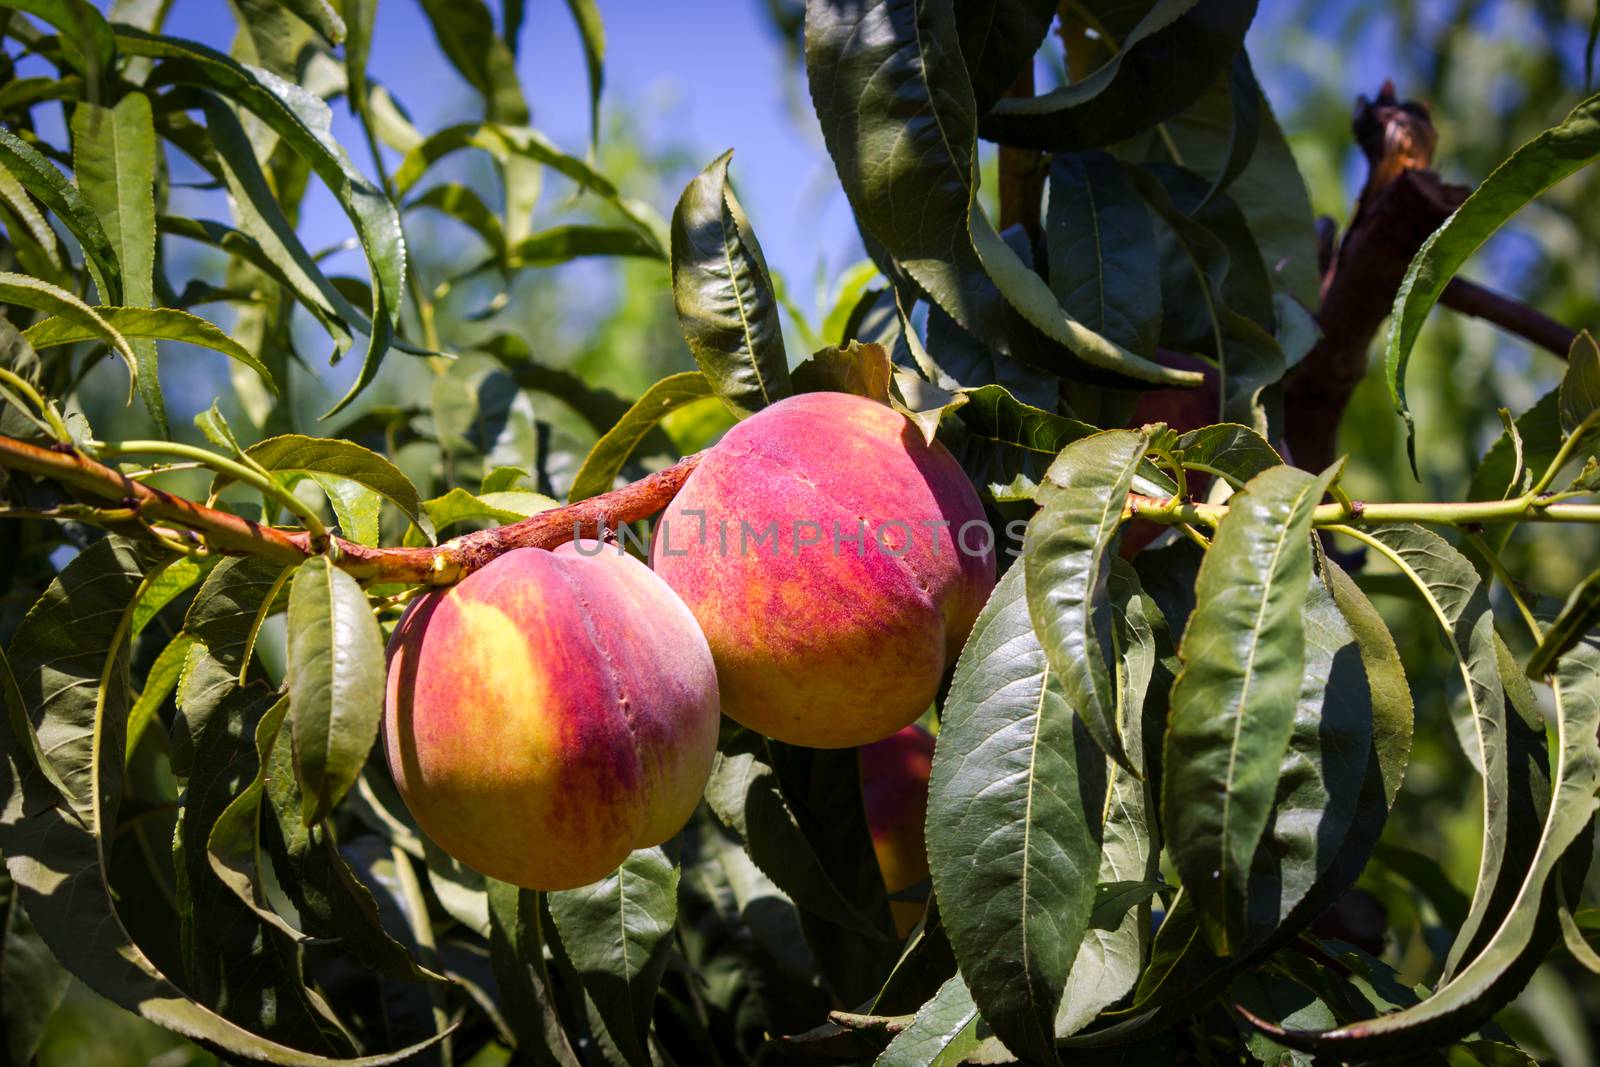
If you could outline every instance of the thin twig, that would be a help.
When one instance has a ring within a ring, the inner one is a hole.
[[[1455,311],[1483,319],[1502,329],[1563,358],[1567,358],[1577,332],[1523,303],[1464,278],[1456,277],[1449,282],[1441,295],[1440,302]]]

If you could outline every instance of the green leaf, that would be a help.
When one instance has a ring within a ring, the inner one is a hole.
[[[569,501],[574,502],[609,491],[618,475],[640,441],[668,415],[683,406],[713,395],[712,384],[701,370],[672,375],[653,384],[594,445],[574,477],[568,496]]]
[[[1223,423],[1192,430],[1180,436],[1175,451],[1186,469],[1202,471],[1221,478],[1237,489],[1265,470],[1284,462],[1276,450],[1258,433],[1249,427],[1236,424]]]
[[[567,6],[575,22],[582,41],[588,80],[591,139],[591,154],[598,149],[600,137],[600,103],[604,85],[604,60],[606,48],[606,35],[599,8],[595,0],[567,0]],[[510,3],[506,8],[508,15],[508,38],[514,34],[509,22]],[[515,40],[510,43],[515,52]]]
[[[108,72],[115,53],[115,43],[110,29],[105,19],[88,0],[18,0],[8,6],[36,16],[61,31],[59,39],[63,57],[84,76],[88,84],[96,86]]]
[[[420,207],[427,207],[448,215],[472,229],[486,243],[498,262],[505,263],[507,256],[507,242],[499,217],[482,199],[476,191],[467,185],[447,182],[433,186],[404,205],[404,211],[409,212]]]
[[[1575,647],[1600,623],[1600,569],[1593,571],[1572,590],[1557,616],[1546,626],[1543,638],[1529,660],[1526,670],[1528,677],[1538,679],[1550,674],[1560,658]]]
[[[1565,853],[1587,833],[1600,801],[1600,739],[1600,644],[1586,639],[1562,660],[1554,682],[1555,767],[1553,790],[1538,845],[1511,907],[1476,956],[1428,998],[1399,1011],[1318,1033],[1296,1032],[1283,1034],[1267,1029],[1275,1039],[1287,1045],[1347,1057],[1379,1056],[1444,1040],[1475,1028],[1501,1007],[1528,979],[1527,950],[1540,937],[1539,928],[1553,919],[1548,882]],[[1544,955],[1541,947],[1532,963]]]
[[[703,373],[721,399],[739,416],[750,414],[792,393],[775,294],[759,244],[727,179],[732,150],[719,157],[687,185],[672,216],[671,263],[674,299],[680,327]]]
[[[892,404],[891,386],[894,381],[894,372],[889,354],[881,344],[852,341],[845,344],[822,348],[796,366],[791,376],[796,392],[841,392],[869,398],[885,404]],[[942,398],[950,401],[940,409],[960,405],[947,395]]]
[[[173,83],[199,85],[227,96],[257,116],[303,158],[326,184],[350,220],[367,258],[372,280],[371,336],[368,352],[354,385],[328,414],[339,411],[370,383],[393,337],[395,321],[403,299],[405,249],[398,211],[385,194],[361,175],[331,131],[332,113],[320,98],[265,71],[253,71],[202,45],[121,27],[116,30],[118,46],[123,53],[163,59],[151,78],[150,85]]]
[[[5,1035],[0,1047],[7,1055],[9,1064],[31,1064],[52,1016],[66,992],[71,976],[55,959],[32,925],[7,873],[0,867],[0,1034]]]
[[[0,271],[0,301],[30,307],[56,317],[82,330],[89,336],[102,340],[121,356],[128,367],[131,385],[138,382],[138,361],[128,341],[100,314],[67,290],[29,276]]]
[[[1523,145],[1495,169],[1422,245],[1409,266],[1395,298],[1385,356],[1387,381],[1395,409],[1406,421],[1408,446],[1414,466],[1414,421],[1405,397],[1405,376],[1409,357],[1426,318],[1452,277],[1475,251],[1523,206],[1600,155],[1600,96],[1593,96],[1576,106],[1562,122]]]
[[[889,914],[875,865],[870,874],[879,881],[877,901],[857,899],[848,878],[851,872],[827,862],[831,849],[842,844],[843,827],[828,827],[817,823],[787,786],[780,771],[787,748],[742,728],[721,742],[705,792],[705,800],[720,822],[739,836],[755,865],[803,910],[826,915],[856,938],[888,939]]]
[[[976,1005],[960,975],[947,979],[931,1000],[927,1002],[874,1062],[874,1067],[954,1067],[965,1062],[981,1041],[979,1030],[982,1022]]]
[[[97,213],[77,187],[68,182],[56,167],[34,148],[9,130],[0,128],[0,163],[53,213],[80,242],[89,271],[103,299],[114,303],[122,298],[122,271],[115,248],[107,236]]]
[[[1091,917],[1100,866],[1101,810],[1084,799],[1104,796],[1107,774],[1106,758],[1083,728],[1084,717],[1074,715],[1069,690],[1053,670],[1029,620],[1022,572],[1015,566],[1001,580],[967,642],[945,702],[928,801],[928,852],[940,913],[971,993],[989,1023],[1012,1050],[1035,1060],[1053,1057],[1055,1017],[1064,987]]]
[[[489,120],[516,123],[527,122],[529,111],[517,76],[513,51],[496,32],[493,17],[483,0],[420,0],[442,52],[472,88],[482,95]]]
[[[506,1000],[508,1020],[514,1029],[519,1051],[541,1067],[578,1067],[581,1063],[569,1042],[556,1009],[549,971],[544,955],[543,912],[540,893],[491,879],[486,881],[490,920],[489,937],[492,965],[501,994]]]
[[[522,490],[495,492],[473,495],[457,487],[440,497],[424,502],[423,509],[431,528],[440,533],[456,524],[467,521],[488,520],[498,524],[513,523],[559,505],[556,501],[543,495]],[[414,539],[408,534],[407,544],[424,544],[420,533]]]
[[[1028,0],[964,0],[955,6],[964,64],[972,82],[976,114],[986,114],[1012,85],[1025,65],[1031,63],[1050,28],[1054,13],[1049,5]]]
[[[1551,390],[1514,421],[1515,437],[1521,440],[1521,464],[1513,435],[1503,432],[1484,455],[1472,477],[1467,499],[1478,500],[1508,499],[1521,494],[1531,487],[1530,470],[1544,466],[1555,459],[1563,438],[1559,413],[1559,390]],[[1484,536],[1494,538],[1497,532],[1491,531]]]
[[[74,172],[80,191],[100,217],[107,236],[117,250],[122,289],[120,301],[133,309],[147,308],[154,303],[156,140],[150,102],[142,92],[129,92],[112,109],[86,102],[73,109],[72,122]],[[168,428],[158,371],[156,344],[145,338],[132,345],[139,367],[139,393],[159,432],[166,436]]]
[[[301,565],[291,583],[288,613],[288,687],[290,696],[296,770],[304,791],[304,821],[308,826],[325,818],[354,782],[376,737],[382,716],[385,665],[382,636],[359,584],[320,556]]]
[[[1127,757],[1118,724],[1126,719],[1129,696],[1121,685],[1108,590],[1111,545],[1122,524],[1123,510],[1136,473],[1150,442],[1148,433],[1120,430],[1103,432],[1068,445],[1047,472],[1037,494],[1041,507],[1028,526],[1023,555],[1029,615],[1064,697],[1104,753],[1126,769],[1142,774]]]
[[[209,565],[204,562],[191,559],[180,559],[167,566],[146,590],[134,614],[132,622],[132,633],[137,636],[159,612],[176,598],[195,584],[206,572]]]
[[[953,436],[950,449],[973,479],[993,496],[1033,498],[1047,468],[1066,445],[1097,432],[1093,426],[1022,402],[1000,385],[986,385],[966,392],[967,402],[956,413],[965,433]]]
[[[1568,369],[1563,378],[1559,391],[1560,419],[1562,431],[1568,435],[1575,434],[1600,411],[1600,350],[1594,338],[1586,329],[1575,337],[1568,356]]]
[[[1069,316],[1127,350],[1149,357],[1154,355],[1161,318],[1161,288],[1150,281],[1159,274],[1159,259],[1149,215],[1141,198],[1113,158],[1101,152],[1053,155],[1050,168],[1050,192],[1046,225],[1050,286]]]
[[[564,224],[532,234],[510,246],[506,254],[507,269],[558,265],[577,258],[593,256],[614,256],[665,259],[654,237],[635,228],[577,224]]]
[[[1122,38],[1110,60],[1090,74],[1064,87],[1030,98],[1012,98],[999,101],[978,126],[983,137],[1006,145],[1052,151],[1072,151],[1109,145],[1176,115],[1202,94],[1228,69],[1256,12],[1254,0],[1197,3],[1193,0],[1156,0]],[[1115,9],[1115,4],[1091,3],[1086,6],[1099,16]]]
[[[1411,582],[1441,629],[1464,690],[1464,701],[1451,701],[1452,717],[1464,752],[1483,781],[1482,807],[1483,845],[1471,909],[1452,946],[1445,968],[1451,974],[1487,919],[1506,856],[1512,801],[1508,793],[1508,726],[1502,682],[1497,664],[1496,637],[1487,593],[1470,561],[1437,535],[1419,526],[1398,525],[1379,528],[1358,538],[1388,560]]]
[[[97,307],[92,310],[110,327],[125,338],[175,341],[202,346],[224,354],[256,372],[276,395],[278,386],[269,368],[254,355],[214,324],[187,312],[170,308],[130,307]],[[103,334],[87,325],[85,319],[57,316],[38,321],[24,333],[36,349],[103,338]],[[155,374],[154,363],[141,368],[140,381]]]
[[[129,710],[127,730],[127,748],[130,753],[136,750],[140,737],[160,707],[173,692],[186,665],[194,640],[191,636],[179,633],[164,647],[148,670],[143,688]]]
[[[565,949],[608,1030],[630,1064],[645,1067],[652,1062],[647,1046],[653,1005],[673,947],[672,936],[677,916],[678,868],[660,847],[634,851],[615,872],[590,886],[548,894],[548,905]]]
[[[367,488],[389,500],[414,522],[418,522],[423,510],[415,488],[403,472],[386,458],[350,441],[293,434],[285,434],[261,440],[244,451],[248,457],[273,474],[309,476],[328,488],[327,478],[340,479]],[[230,480],[220,475],[213,481],[212,491],[216,492]]]
[[[345,42],[347,33],[346,24],[332,0],[280,0],[283,5],[316,30],[331,44],[338,45]]]
[[[0,794],[8,798],[0,824],[0,846],[23,905],[52,954],[96,992],[151,1021],[233,1057],[299,1065],[387,1064],[415,1055],[419,1047],[347,1062],[304,1052],[257,1036],[185,996],[134,942],[117,911],[95,826],[107,824],[120,796],[124,720],[114,712],[125,706],[126,683],[112,671],[110,689],[101,688],[107,664],[122,665],[123,655],[116,635],[135,605],[144,567],[131,548],[113,538],[96,542],[73,560],[24,623],[13,643],[25,695],[46,678],[55,696],[45,702],[52,754],[101,768],[92,803],[101,817],[82,819],[60,804],[29,768],[28,745],[41,752],[34,730],[24,727],[28,740],[0,730]],[[71,722],[86,727],[98,717],[103,729],[85,731],[77,742]]]
[[[861,8],[810,0],[806,21],[806,58],[813,99],[826,142],[861,227],[930,298],[968,332],[1006,354],[1043,370],[1071,372],[1087,381],[1125,386],[1140,381],[1177,385],[1198,385],[1198,375],[1172,370],[1135,355],[1067,316],[1045,282],[998,236],[975,202],[976,107],[961,53],[958,22],[951,4],[898,0]]]
[[[572,181],[582,190],[593,193],[616,209],[626,220],[652,239],[658,251],[665,251],[667,243],[653,212],[646,206],[623,198],[613,182],[583,160],[565,153],[541,133],[528,127],[491,122],[456,124],[436,132],[408,150],[394,174],[395,195],[404,196],[436,161],[461,149],[476,148],[489,154],[504,171],[522,160],[547,166]]]
[[[1258,844],[1269,827],[1280,767],[1290,742],[1306,655],[1305,608],[1311,570],[1311,514],[1332,480],[1332,470],[1319,477],[1278,466],[1258,475],[1233,497],[1196,578],[1196,605],[1179,647],[1183,668],[1173,686],[1165,755],[1162,805],[1164,829],[1184,885],[1196,905],[1205,938],[1220,957],[1242,954],[1256,935],[1248,908],[1249,877]]]

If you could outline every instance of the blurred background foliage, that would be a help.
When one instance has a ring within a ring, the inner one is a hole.
[[[272,405],[249,373],[235,374],[213,354],[164,345],[162,370],[176,439],[200,440],[189,420],[220,394],[225,415],[249,436],[297,430],[385,445],[426,496],[482,479],[420,433],[433,396],[457,394],[458,431],[531,473],[539,491],[559,497],[597,434],[579,410],[550,394],[518,388],[517,354],[581,377],[607,403],[627,403],[663,375],[695,366],[674,321],[668,267],[658,260],[599,258],[521,272],[509,289],[492,269],[439,288],[485,256],[485,244],[459,222],[421,207],[407,214],[411,265],[437,302],[437,330],[448,351],[489,349],[501,358],[467,354],[446,372],[396,352],[358,403],[325,424],[317,416],[349,385],[355,358],[328,371],[325,335],[298,309],[290,333],[296,352],[283,354],[285,401]],[[667,214],[685,182],[724,147],[738,148],[740,191],[788,303],[789,351],[800,354],[835,338],[837,324],[870,278],[811,111],[797,46],[803,7],[794,0],[737,0],[725,17],[677,18],[679,36],[660,36],[660,7],[633,0],[601,2],[612,48],[596,163],[626,196]],[[1290,140],[1318,213],[1344,224],[1366,171],[1348,130],[1354,98],[1392,78],[1401,97],[1428,101],[1440,137],[1435,166],[1451,181],[1475,183],[1526,139],[1553,124],[1585,93],[1594,0],[1273,0],[1263,3],[1248,44],[1257,73]],[[1561,362],[1480,322],[1438,310],[1411,359],[1421,481],[1413,478],[1377,360],[1346,415],[1340,448],[1351,456],[1345,483],[1359,499],[1460,500],[1480,456],[1500,433],[1497,405],[1520,414],[1559,382]],[[1452,666],[1412,601],[1380,598],[1417,695],[1417,737],[1406,785],[1384,837],[1389,857],[1409,851],[1436,862],[1444,881],[1431,887],[1407,883],[1373,865],[1363,885],[1385,902],[1397,937],[1390,950],[1406,981],[1426,981],[1441,904],[1472,886],[1480,831],[1474,781],[1451,734],[1447,703],[1458,695]],[[1577,328],[1600,325],[1600,167],[1590,168],[1540,198],[1491,241],[1464,272]],[[209,1055],[75,987],[53,1020],[38,1059],[44,1065],[210,1063]],[[1600,1063],[1600,987],[1559,955],[1538,974],[1507,1017],[1517,1039],[1549,1061],[1573,1067]],[[372,68],[424,130],[480,116],[479,97],[420,42],[429,32],[419,8],[382,19]],[[548,133],[578,154],[586,136],[580,61],[564,27],[529,45],[520,58],[536,127],[547,112],[562,124]],[[1541,594],[1559,598],[1600,560],[1600,540],[1586,533],[1523,525],[1503,558]],[[284,42],[236,31],[256,14],[252,0],[177,0],[166,30],[236,52]],[[110,358],[90,368],[76,396],[102,438],[148,436],[143,408],[123,405],[125,371]],[[668,440],[635,455],[626,476],[706,443],[729,424],[721,405],[711,400],[679,410],[664,425]],[[328,273],[361,273],[342,218],[314,182],[298,222],[308,248],[328,250]],[[616,221],[608,205],[547,173],[535,207],[539,224]],[[194,165],[172,152],[173,214],[227,218],[223,196]],[[177,289],[190,278],[227,286],[224,255],[168,239],[162,263]],[[431,173],[497,202],[497,178],[482,154],[462,153]],[[715,79],[684,77],[711,45],[735,66]],[[7,633],[37,590],[17,589],[3,611]],[[336,125],[363,170],[371,165],[338,107]],[[238,335],[253,325],[215,304],[203,309]],[[15,558],[22,524],[4,524],[0,557]],[[1059,61],[1040,56],[1041,88],[1061,79]],[[405,70],[408,32],[428,65]],[[530,11],[530,39],[560,20]],[[472,1063],[503,1062],[505,1051],[491,1044]],[[743,84],[749,95],[730,100],[728,86]],[[986,178],[993,174],[994,146],[986,146]]]

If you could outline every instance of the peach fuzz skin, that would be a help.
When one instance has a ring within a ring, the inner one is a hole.
[[[453,857],[484,874],[531,889],[558,890],[589,884],[609,874],[634,849],[663,843],[684,825],[701,797],[715,751],[719,719],[715,669],[704,637],[680,599],[643,564],[609,546],[587,541],[553,550],[523,549],[507,553],[452,587],[422,595],[412,605],[390,639],[384,730],[388,764],[401,794],[422,830]]]
[[[821,748],[849,747],[880,740],[908,724],[929,706],[995,583],[995,549],[986,529],[970,531],[967,552],[956,545],[963,524],[985,519],[981,503],[960,466],[940,443],[928,444],[911,421],[884,404],[845,393],[807,393],[785,399],[738,423],[701,461],[663,515],[652,548],[652,565],[689,607],[705,633],[716,662],[724,713],[747,727],[785,742]],[[848,537],[865,521],[864,551],[842,538],[835,552],[833,529]],[[818,523],[822,543],[808,546],[814,530],[805,523]],[[778,536],[758,541],[774,522]],[[879,550],[875,534],[895,553]]]
[[[925,827],[930,776],[935,745],[934,735],[915,723],[882,740],[860,748],[859,761],[865,811],[877,861],[889,895],[911,888],[928,877],[930,872],[925,843]],[[907,936],[925,911],[925,903],[913,901],[890,901],[890,906],[900,937]]]

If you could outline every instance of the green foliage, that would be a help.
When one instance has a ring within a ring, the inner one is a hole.
[[[1308,93],[1268,104],[1278,57],[1242,44],[1261,6],[1233,0],[899,0],[776,4],[869,260],[820,283],[813,322],[769,264],[721,157],[643,151],[628,107],[606,106],[604,4],[566,4],[585,72],[588,143],[569,150],[539,131],[517,69],[527,4],[426,1],[407,13],[464,83],[442,129],[417,128],[405,72],[373,68],[374,0],[234,0],[239,33],[227,55],[163,30],[166,3],[18,0],[0,21],[0,700],[0,1055],[17,1064],[80,1053],[312,1064],[876,1062],[880,1064],[1356,1061],[1409,1055],[1453,1063],[1585,1062],[1548,989],[1595,1009],[1596,913],[1589,854],[1600,796],[1600,562],[1582,532],[1599,519],[1600,350],[1581,328],[1565,362],[1502,362],[1482,386],[1481,342],[1430,311],[1498,230],[1523,228],[1547,252],[1522,291],[1574,328],[1595,326],[1594,113],[1549,57],[1494,52],[1520,86],[1480,119],[1484,61],[1466,86],[1449,63],[1489,51],[1468,4],[1430,21],[1399,4],[1398,37],[1435,40],[1424,82],[1458,171],[1485,179],[1415,257],[1396,298],[1386,357],[1345,416],[1347,459],[1319,475],[1290,465],[1284,383],[1317,340],[1320,275],[1311,204],[1343,211],[1347,113]],[[385,640],[421,593],[530,535],[608,519],[613,488],[706,448],[733,422],[795,392],[871,396],[950,449],[978,491],[996,533],[1002,575],[923,722],[938,734],[923,830],[929,876],[891,896],[879,869],[857,751],[790,747],[727,722],[699,811],[680,832],[590,886],[545,894],[484,878],[429,841],[405,807],[382,753]],[[302,221],[312,180],[325,185],[349,230],[312,236]],[[227,205],[226,221],[189,217],[197,183]],[[334,107],[347,105],[361,141],[335,136]],[[340,250],[360,250],[363,278],[336,272]],[[908,937],[896,931],[903,905],[924,907]],[[1313,54],[1280,23],[1285,55]],[[359,367],[326,373],[357,343]]]

